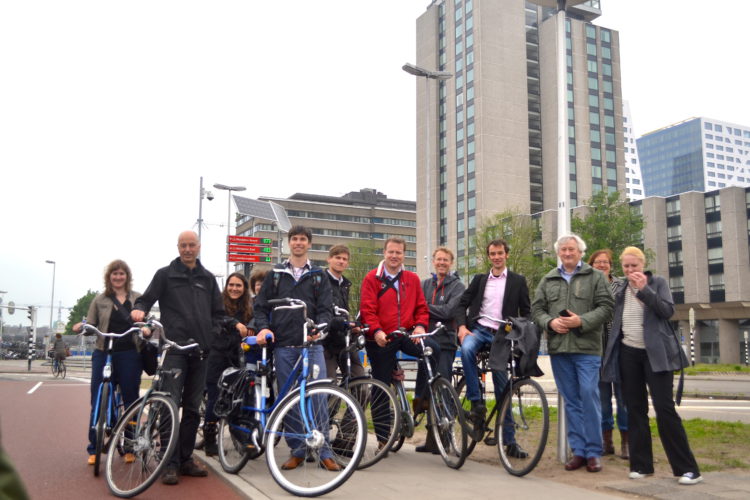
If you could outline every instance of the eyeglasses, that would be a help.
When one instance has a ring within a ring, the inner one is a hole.
[[[595,260],[593,263],[593,264],[602,265],[606,264],[611,266],[611,262],[607,260]]]

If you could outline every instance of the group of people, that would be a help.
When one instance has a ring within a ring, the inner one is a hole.
[[[601,455],[613,452],[612,386],[616,395],[618,422],[623,442],[621,455],[630,457],[630,478],[638,479],[654,473],[648,415],[647,386],[655,406],[659,432],[672,469],[681,484],[695,484],[702,479],[672,398],[673,372],[688,363],[669,322],[674,307],[666,280],[644,271],[646,257],[637,247],[627,247],[621,257],[624,279],[612,277],[612,251],[594,251],[588,264],[582,261],[587,245],[577,235],[564,235],[554,245],[561,264],[541,279],[532,302],[525,277],[506,268],[510,248],[504,240],[492,240],[485,249],[492,268],[472,277],[468,289],[451,269],[455,257],[450,249],[441,246],[432,253],[433,275],[423,280],[403,266],[407,242],[394,236],[385,240],[382,262],[366,275],[361,285],[360,320],[367,325],[366,350],[373,378],[391,384],[398,351],[420,357],[419,345],[407,337],[388,335],[401,328],[420,334],[440,323],[446,327],[423,342],[432,349],[435,370],[450,379],[456,351],[460,345],[472,421],[483,422],[486,412],[477,376],[476,354],[505,333],[502,322],[510,318],[530,318],[546,333],[555,381],[565,404],[569,444],[573,454],[564,469],[601,471]],[[178,484],[180,475],[206,476],[207,470],[192,458],[199,418],[199,407],[204,391],[209,395],[204,430],[206,454],[216,454],[216,416],[213,412],[219,376],[226,367],[240,365],[239,346],[243,336],[256,335],[259,346],[273,338],[276,375],[280,381],[290,376],[301,350],[303,323],[300,310],[272,311],[271,299],[294,298],[306,302],[308,317],[317,324],[330,323],[328,338],[309,350],[310,361],[320,367],[317,378],[333,378],[346,361],[342,354],[346,332],[360,333],[353,323],[334,315],[334,305],[348,309],[351,282],[344,276],[351,255],[345,244],[331,247],[326,270],[310,262],[307,254],[312,246],[312,232],[303,226],[293,226],[288,233],[290,257],[267,272],[253,274],[249,283],[241,272],[229,275],[223,292],[199,260],[200,244],[194,231],[184,231],[178,238],[179,257],[157,272],[143,295],[132,291],[132,274],[125,261],[112,261],[105,273],[105,292],[94,298],[86,320],[103,331],[124,331],[143,319],[158,300],[166,336],[176,342],[198,341],[201,350],[168,354],[163,366],[182,369],[182,376],[170,382],[169,391],[182,409],[178,445],[161,479],[166,484]],[[137,399],[141,369],[138,337],[115,341],[113,380],[120,385],[125,405]],[[427,410],[425,369],[419,367],[413,404],[415,413]],[[92,405],[104,363],[103,340],[99,338],[92,362]],[[503,422],[503,440],[508,454],[522,459],[527,454],[513,439],[513,421]],[[281,468],[295,469],[305,460],[304,443],[290,440],[291,455]],[[503,362],[493,371],[493,386],[498,400],[508,382]],[[349,353],[353,376],[366,373],[357,353]],[[335,472],[340,466],[323,449],[320,466]],[[438,453],[430,432],[427,441],[416,451]],[[93,455],[95,435],[89,432],[89,454]]]

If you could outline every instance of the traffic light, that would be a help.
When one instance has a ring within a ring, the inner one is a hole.
[[[36,313],[37,311],[35,306],[29,306],[28,311],[28,318],[32,326],[36,324]]]

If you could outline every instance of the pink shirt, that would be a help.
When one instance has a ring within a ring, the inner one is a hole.
[[[490,271],[486,284],[481,307],[479,312],[480,316],[485,315],[496,318],[503,319],[503,314],[502,307],[507,279],[507,268],[505,268],[500,275],[496,277]],[[483,326],[494,329],[498,329],[500,325],[498,322],[490,320],[486,318],[479,318],[478,323]]]

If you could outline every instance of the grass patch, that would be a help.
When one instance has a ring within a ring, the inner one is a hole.
[[[750,367],[739,364],[697,364],[694,366],[689,366],[684,369],[686,375],[696,375],[708,373],[725,373],[729,374],[733,373],[742,374],[750,374]]]

